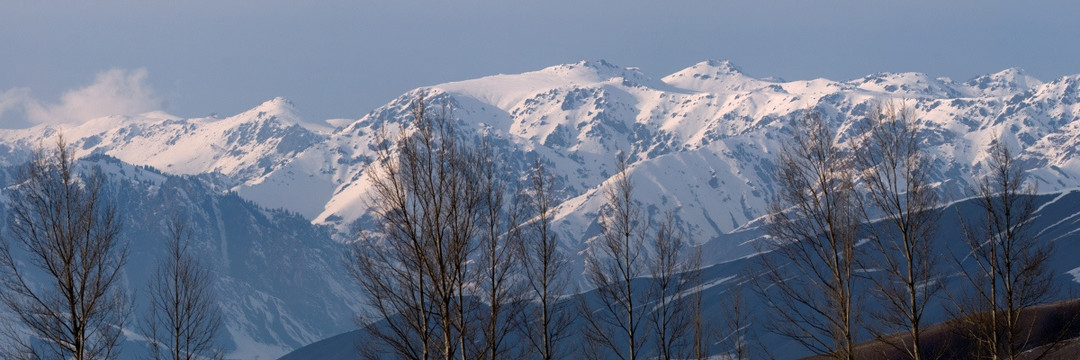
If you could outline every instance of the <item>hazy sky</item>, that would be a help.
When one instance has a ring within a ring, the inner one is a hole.
[[[179,116],[232,115],[279,95],[291,99],[307,119],[356,118],[412,88],[500,73],[518,73],[585,59],[604,59],[622,66],[635,66],[656,79],[706,59],[730,59],[752,77],[778,76],[789,80],[824,77],[841,81],[876,72],[914,71],[960,80],[1017,66],[1044,80],[1080,72],[1080,1],[823,1],[801,0],[708,1],[698,0],[532,0],[350,0],[178,0],[12,1],[0,2],[0,127],[24,127],[34,123],[82,121],[87,117],[161,109]]]

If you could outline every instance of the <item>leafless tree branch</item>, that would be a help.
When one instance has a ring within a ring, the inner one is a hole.
[[[15,319],[5,327],[8,343],[4,347],[9,358],[58,359],[102,359],[116,356],[122,328],[129,312],[130,302],[121,286],[121,269],[126,261],[127,249],[119,240],[121,224],[116,207],[105,199],[105,179],[99,168],[81,177],[70,148],[61,135],[52,150],[38,150],[20,173],[20,182],[6,191],[10,201],[10,237],[4,237],[0,249],[0,301],[10,309]],[[15,323],[29,330],[33,338],[24,338],[16,332]]]
[[[189,248],[190,234],[186,219],[176,216],[171,218],[168,227],[167,255],[160,260],[155,274],[148,286],[149,312],[143,322],[142,327],[150,341],[153,359],[191,360],[204,359],[222,359],[225,355],[215,341],[222,324],[222,316],[213,289],[213,280],[210,270],[191,254]]]

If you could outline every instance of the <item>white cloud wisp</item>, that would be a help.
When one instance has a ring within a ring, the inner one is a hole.
[[[98,73],[93,83],[87,86],[65,92],[56,104],[45,103],[33,98],[28,88],[14,88],[0,93],[0,118],[7,112],[21,109],[25,117],[21,123],[30,125],[45,124],[55,125],[62,124],[80,124],[92,119],[112,115],[131,115],[161,109],[163,103],[156,95],[147,81],[148,73],[146,69],[141,68],[136,70],[113,69]],[[0,123],[0,127],[14,127],[16,122],[10,120]]]

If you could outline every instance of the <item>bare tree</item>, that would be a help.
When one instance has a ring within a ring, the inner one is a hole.
[[[60,135],[53,150],[37,150],[29,163],[21,169],[19,183],[6,190],[9,201],[9,235],[0,240],[0,301],[10,309],[15,321],[7,323],[8,342],[4,348],[9,358],[54,359],[103,359],[116,357],[122,328],[129,311],[129,301],[122,287],[121,270],[126,261],[127,249],[119,240],[121,224],[116,207],[106,199],[104,175],[96,167],[88,176],[81,176],[71,150]],[[31,334],[30,339],[17,334],[14,323],[24,326]]]
[[[668,212],[649,241],[655,253],[648,265],[653,286],[652,293],[656,302],[649,316],[652,324],[655,343],[658,358],[665,360],[685,357],[687,335],[694,335],[696,328],[692,326],[696,311],[700,306],[699,299],[685,298],[685,292],[691,289],[698,274],[697,258],[684,258],[684,241],[677,227],[673,213]]]
[[[385,320],[384,325],[367,327],[379,344],[389,348],[368,347],[372,356],[386,356],[388,352],[404,358],[417,359],[466,357],[464,344],[471,342],[463,304],[468,260],[475,247],[475,238],[481,233],[483,194],[475,167],[477,160],[474,151],[461,143],[450,112],[445,104],[437,114],[432,114],[422,96],[412,104],[412,132],[403,129],[395,141],[380,141],[379,164],[371,175],[374,192],[371,205],[376,214],[374,228],[361,233],[362,239],[356,243],[349,265],[354,276],[368,296],[368,302],[374,313],[367,320]]]
[[[586,276],[593,285],[597,287],[598,309],[593,309],[588,302],[583,302],[585,326],[585,337],[594,352],[601,347],[623,360],[634,360],[641,356],[640,351],[646,335],[641,328],[645,312],[644,306],[649,303],[651,292],[635,288],[632,280],[645,276],[648,262],[645,246],[647,230],[638,206],[633,203],[633,183],[628,173],[626,155],[619,154],[616,173],[607,191],[607,209],[601,214],[601,223],[604,229],[602,236],[593,243],[586,254]]]
[[[922,153],[918,135],[919,128],[910,109],[891,104],[875,106],[867,119],[855,152],[855,159],[865,191],[864,219],[867,224],[878,223],[869,227],[872,243],[877,252],[870,267],[883,270],[878,275],[870,276],[882,301],[882,310],[874,314],[880,327],[870,329],[883,341],[905,352],[912,359],[922,359],[925,355],[921,340],[923,320],[927,305],[940,289],[938,265],[935,250],[938,202],[929,180],[929,165]],[[907,331],[907,337],[890,337],[885,334],[900,329]]]
[[[1026,175],[1007,147],[996,139],[990,150],[989,175],[978,184],[977,197],[982,211],[981,222],[971,223],[963,222],[965,236],[971,251],[968,255],[969,264],[962,264],[962,274],[972,285],[973,291],[959,309],[961,318],[968,321],[967,329],[978,345],[979,355],[994,359],[1014,359],[1030,344],[1032,331],[1020,321],[1021,310],[1045,302],[1053,294],[1052,277],[1048,263],[1052,244],[1039,241],[1031,227],[1034,216],[1033,198],[1036,191],[1034,185],[1026,184]]]
[[[703,304],[704,292],[706,288],[704,282],[704,278],[702,268],[702,253],[699,249],[695,249],[692,254],[688,268],[692,269],[687,275],[686,281],[692,291],[692,295],[689,299],[692,319],[690,324],[691,332],[691,350],[692,358],[702,360],[708,358],[708,344],[714,339],[709,334],[713,333],[710,325],[706,322]]]
[[[559,301],[561,296],[566,293],[570,282],[566,256],[558,247],[558,240],[552,227],[552,221],[554,208],[554,179],[548,172],[542,161],[536,160],[530,176],[531,186],[528,192],[527,201],[533,217],[524,227],[518,252],[528,300],[532,303],[523,311],[519,322],[524,337],[528,340],[534,354],[542,360],[562,359],[564,350],[560,344],[569,334],[568,330],[572,320],[571,315]]]
[[[507,357],[514,346],[507,341],[514,328],[514,317],[521,313],[523,300],[522,285],[515,277],[519,269],[516,263],[520,257],[519,252],[521,237],[520,219],[522,211],[520,201],[515,197],[511,202],[506,200],[508,193],[506,182],[500,179],[499,157],[495,155],[490,143],[485,141],[480,146],[480,184],[484,198],[482,211],[483,223],[483,232],[480,244],[480,252],[477,267],[480,271],[477,289],[478,295],[487,302],[487,311],[483,316],[484,323],[481,331],[483,336],[482,347],[471,357],[481,359],[494,359]]]
[[[758,284],[764,300],[778,319],[767,324],[770,330],[796,341],[811,351],[840,359],[852,359],[854,355],[856,315],[853,287],[856,258],[855,238],[859,219],[854,190],[854,176],[848,151],[836,143],[826,119],[812,111],[794,121],[792,136],[780,153],[777,177],[778,196],[769,206],[770,212],[767,232],[775,241],[770,253],[759,257],[762,275]]]
[[[751,319],[746,297],[743,292],[743,284],[735,284],[729,290],[729,295],[720,300],[726,315],[724,326],[724,334],[722,339],[731,349],[731,358],[738,360],[750,359],[750,348],[749,343]],[[699,356],[698,359],[703,358]]]
[[[161,259],[148,287],[149,304],[150,308],[142,326],[149,340],[153,359],[191,360],[202,359],[222,359],[225,355],[215,341],[222,324],[222,318],[213,289],[213,280],[210,270],[191,254],[188,245],[190,237],[187,221],[179,216],[171,217],[168,227],[167,255]]]

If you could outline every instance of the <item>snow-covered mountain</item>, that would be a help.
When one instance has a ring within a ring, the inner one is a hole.
[[[61,132],[77,149],[80,156],[92,154],[107,154],[131,164],[150,166],[171,174],[188,175],[214,173],[226,188],[236,190],[250,184],[257,184],[269,173],[291,162],[297,155],[314,145],[325,141],[329,127],[310,124],[301,121],[292,104],[283,98],[275,98],[240,114],[223,119],[211,118],[184,119],[160,112],[149,113],[133,116],[113,116],[94,119],[78,126],[42,127],[0,132],[0,152],[0,164],[9,165],[24,159],[26,152]],[[294,209],[303,207],[293,201],[288,207],[283,204],[263,204]]]
[[[370,187],[367,173],[380,132],[392,134],[408,124],[409,104],[423,92],[432,104],[449,106],[466,136],[489,136],[513,174],[523,175],[533,158],[543,158],[557,177],[560,199],[556,223],[565,249],[577,254],[599,230],[595,216],[603,201],[601,193],[615,170],[616,153],[627,154],[638,200],[652,213],[672,209],[694,243],[707,244],[714,263],[739,255],[731,232],[764,214],[766,201],[773,196],[774,156],[786,137],[794,131],[791,120],[813,110],[825,114],[838,132],[839,141],[846,141],[874,104],[896,100],[912,108],[923,126],[922,138],[938,170],[932,175],[947,200],[964,197],[974,176],[982,174],[991,140],[998,137],[1017,152],[1044,193],[1080,187],[1080,105],[1080,75],[1043,82],[1014,68],[960,82],[916,73],[879,73],[845,81],[822,79],[786,81],[750,76],[728,61],[706,61],[660,78],[603,61],[583,61],[521,74],[500,75],[436,85],[408,92],[355,121],[331,128],[307,122],[291,103],[278,97],[233,117],[185,119],[160,112],[94,119],[77,126],[0,130],[0,165],[14,165],[24,160],[29,151],[61,131],[81,155],[104,154],[129,164],[150,166],[165,174],[184,175],[208,197],[237,196],[267,209],[284,209],[302,216],[305,228],[295,236],[324,236],[342,242],[354,240],[351,230],[364,221]],[[284,330],[255,342],[290,347],[326,333],[313,324],[309,330]],[[257,252],[224,253],[213,261],[222,264],[248,263]],[[311,254],[324,264],[340,260],[339,250],[329,245]],[[346,287],[340,272],[327,272],[314,278]],[[260,327],[249,318],[243,326]]]
[[[997,136],[1021,153],[1021,158],[1033,166],[1043,192],[1077,187],[1080,167],[1070,155],[1077,151],[1078,75],[1044,83],[1013,68],[960,83],[917,73],[880,73],[846,81],[820,79],[784,82],[753,78],[728,61],[705,61],[657,80],[633,68],[620,67],[604,61],[584,61],[521,74],[501,75],[437,85],[407,93],[350,124],[331,130],[306,124],[287,100],[276,98],[248,111],[228,118],[182,119],[160,113],[97,119],[63,131],[84,154],[103,153],[133,164],[148,165],[172,174],[218,173],[218,185],[266,207],[294,210],[318,224],[334,225],[340,240],[348,239],[351,224],[364,215],[368,186],[364,174],[374,155],[372,144],[378,131],[398,129],[407,122],[408,105],[420,92],[429,92],[433,104],[449,103],[466,133],[491,135],[504,154],[519,154],[521,167],[529,163],[523,158],[538,155],[550,162],[566,198],[558,211],[568,248],[580,247],[599,207],[597,191],[613,173],[616,152],[628,153],[641,202],[676,210],[697,241],[704,242],[760,216],[773,191],[770,178],[775,152],[790,129],[790,120],[812,109],[828,115],[843,142],[873,104],[897,99],[912,107],[924,126],[924,139],[940,170],[935,177],[950,198],[962,195],[972,175],[980,172],[990,140]],[[0,153],[22,152],[57,130],[42,127],[0,132]]]

